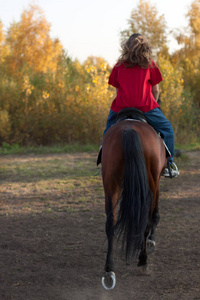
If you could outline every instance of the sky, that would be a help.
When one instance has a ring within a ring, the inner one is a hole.
[[[128,25],[127,20],[130,18],[132,10],[137,7],[139,0],[102,0],[98,1],[92,0],[37,0],[33,1],[29,0],[0,0],[0,19],[4,26],[4,30],[7,30],[13,21],[18,22],[24,9],[28,9],[29,5],[33,3],[37,5],[43,10],[45,18],[51,25],[51,37],[59,39],[67,53],[73,60],[77,59],[82,63],[90,56],[102,57],[112,66],[116,61],[120,54],[120,31],[127,29]],[[156,5],[159,15],[164,15],[168,29],[183,29],[187,24],[186,15],[190,7],[193,0],[148,0],[152,5]],[[171,51],[176,50],[178,46],[175,40],[169,35],[169,47]]]

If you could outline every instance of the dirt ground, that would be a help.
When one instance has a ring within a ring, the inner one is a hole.
[[[21,300],[125,300],[133,299],[144,300],[195,300],[200,299],[200,239],[199,235],[200,219],[200,151],[188,153],[190,160],[186,167],[181,168],[181,175],[176,179],[161,179],[160,212],[161,218],[157,229],[156,240],[156,251],[148,259],[149,264],[147,271],[141,271],[135,264],[127,265],[116,253],[115,258],[115,268],[117,283],[115,289],[111,291],[104,290],[101,284],[105,261],[106,249],[104,199],[97,202],[87,210],[71,211],[53,211],[55,212],[0,214],[0,300],[8,299]],[[13,205],[12,192],[1,200],[2,205],[6,206]],[[94,200],[98,191],[96,189],[93,194]],[[94,161],[94,154],[90,157]]]

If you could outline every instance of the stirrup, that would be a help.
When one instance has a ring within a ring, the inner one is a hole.
[[[162,174],[162,176],[169,178],[173,178],[178,176],[179,175],[179,171],[178,168],[175,163],[171,163],[169,166],[169,162],[167,167]]]
[[[175,170],[178,174],[179,176],[179,172],[178,168],[174,162],[173,162],[170,164],[170,168],[171,166],[173,170]]]

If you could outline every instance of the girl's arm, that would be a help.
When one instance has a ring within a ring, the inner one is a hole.
[[[158,101],[159,95],[159,87],[157,83],[155,86],[152,86],[152,93],[156,101]]]

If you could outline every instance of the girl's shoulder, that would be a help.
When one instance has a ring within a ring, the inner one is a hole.
[[[127,70],[128,68],[128,70],[138,68],[140,68],[138,64],[137,64],[133,66],[129,66],[131,65],[127,62],[126,62],[122,61],[124,62],[119,61],[115,64],[114,68],[117,69]]]
[[[124,62],[118,61],[117,62],[114,66],[114,68],[118,68],[126,66],[124,64]]]
[[[158,66],[151,58],[151,63],[150,68],[158,68]]]

